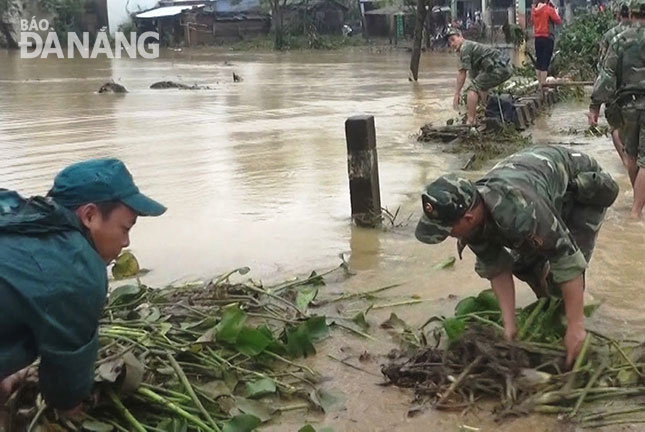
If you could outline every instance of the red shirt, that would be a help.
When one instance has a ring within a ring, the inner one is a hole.
[[[562,21],[554,7],[547,3],[541,3],[532,6],[531,15],[534,26],[534,37],[552,37],[549,27],[549,21],[552,21],[555,25],[560,25]]]

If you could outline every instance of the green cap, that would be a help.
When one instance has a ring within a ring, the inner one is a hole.
[[[65,207],[74,208],[84,204],[117,200],[128,206],[140,216],[159,216],[167,210],[164,206],[141,193],[135,184],[131,175],[122,161],[115,159],[94,159],[73,164],[65,168],[55,177],[54,184],[48,195]]]
[[[453,27],[450,27],[446,30],[445,37],[448,38],[453,35],[460,36],[462,35],[462,32],[457,28]]]
[[[419,241],[430,244],[440,243],[448,237],[454,224],[469,210],[473,207],[477,200],[477,189],[471,181],[451,174],[440,177],[428,185],[422,195],[423,214],[416,228],[415,235]],[[428,203],[431,210],[426,209]]]

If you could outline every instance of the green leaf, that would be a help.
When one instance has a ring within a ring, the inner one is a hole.
[[[134,255],[130,251],[126,251],[119,255],[116,259],[114,264],[112,268],[112,274],[115,279],[118,280],[130,278],[135,276],[139,273],[140,269],[139,263]]]
[[[244,326],[247,317],[245,313],[241,310],[236,303],[225,308],[224,309],[221,321],[216,325],[216,338],[218,341],[222,341],[234,344],[236,341],[240,332]]]
[[[365,312],[362,311],[358,313],[352,318],[352,322],[353,322],[359,326],[363,331],[367,331],[369,328],[369,324],[366,319]]]
[[[322,276],[318,275],[316,271],[312,271],[308,279],[310,284],[314,286],[322,286],[326,285],[324,280]]]
[[[326,316],[316,316],[309,319],[297,327],[285,329],[287,346],[287,351],[291,357],[297,358],[312,355],[316,353],[313,342],[321,340],[329,335],[329,328],[326,322]]]
[[[443,320],[443,327],[450,341],[455,341],[461,337],[465,329],[465,321],[460,319],[452,318]]]
[[[303,324],[309,332],[313,341],[317,342],[329,336],[329,327],[326,322],[326,316],[316,316],[311,318],[310,318]]]
[[[269,345],[273,342],[273,338],[268,336],[264,332],[259,329],[255,329],[248,327],[244,327],[239,333],[235,344],[235,348],[242,353],[249,356],[256,356],[264,352]]]
[[[261,402],[241,397],[235,397],[235,404],[238,409],[244,413],[249,414],[258,418],[263,422],[270,420],[275,409],[273,409],[267,405]]]
[[[304,357],[315,354],[316,353],[310,333],[307,329],[304,324],[294,328],[286,329],[287,351],[291,357],[295,358]]]
[[[166,432],[187,432],[188,428],[187,421],[184,419],[172,418],[168,418],[159,422],[156,429],[160,429]]]
[[[593,304],[585,305],[583,309],[585,318],[586,317],[591,317],[596,310],[601,306],[599,303],[597,303]]]
[[[142,290],[139,285],[128,284],[130,285],[123,285],[116,288],[110,293],[109,298],[109,306],[115,305],[120,302],[125,302],[129,298],[131,298],[139,294]]]
[[[480,307],[480,311],[496,311],[500,310],[499,303],[497,298],[492,289],[486,289],[488,290],[481,291],[477,297],[477,301]]]
[[[391,313],[390,317],[386,321],[381,324],[381,328],[387,329],[402,330],[406,330],[410,327],[401,319],[394,313]]]
[[[275,382],[272,379],[266,378],[255,381],[246,383],[246,392],[245,396],[248,398],[258,398],[270,394],[275,393],[277,389]]]
[[[298,430],[298,432],[316,432],[316,429],[311,425],[307,424]]]
[[[453,267],[456,261],[456,257],[452,256],[448,258],[447,258],[438,264],[433,268],[438,269],[444,269],[448,268]]]
[[[262,423],[261,419],[253,415],[246,414],[242,414],[234,417],[223,424],[222,432],[250,432],[254,430]]]
[[[203,385],[198,387],[198,388],[210,398],[215,399],[223,395],[230,395],[233,389],[230,388],[225,381],[221,380],[215,380],[207,383]]]
[[[296,298],[296,305],[300,311],[304,313],[307,309],[309,305],[316,297],[318,293],[318,289],[312,286],[310,287],[304,287],[299,289]]]
[[[93,421],[87,420],[82,423],[82,430],[86,431],[95,432],[110,432],[114,430],[114,427],[110,424],[98,421]]]
[[[325,389],[320,388],[311,392],[310,397],[313,403],[323,410],[323,412],[328,413],[335,410],[339,410],[345,407],[346,400],[343,394],[339,390]]]
[[[478,309],[479,303],[475,297],[470,296],[463,299],[456,305],[455,310],[455,315],[463,315],[475,312],[477,312],[479,308]]]

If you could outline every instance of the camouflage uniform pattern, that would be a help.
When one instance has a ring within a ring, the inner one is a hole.
[[[486,91],[497,86],[510,78],[512,74],[512,67],[509,61],[502,54],[500,50],[472,41],[464,40],[460,49],[460,64],[459,69],[469,71],[470,83],[466,90]]]
[[[609,106],[616,104],[620,109],[620,119],[617,123],[612,121],[612,126],[617,126],[627,154],[636,159],[639,167],[645,167],[645,51],[645,23],[633,23],[625,30],[614,37],[610,44],[593,88],[591,108],[598,109],[603,102]]]
[[[602,67],[606,53],[607,53],[609,46],[614,37],[626,30],[629,26],[629,22],[623,22],[621,21],[605,33],[602,38],[600,44],[597,68],[600,71]]]
[[[618,186],[609,174],[603,171],[594,159],[583,153],[572,151],[563,147],[550,146],[534,148],[514,154],[499,163],[481,179],[472,183],[488,213],[484,224],[473,234],[459,242],[459,251],[468,246],[476,255],[475,271],[482,277],[490,279],[508,270],[520,279],[526,281],[537,293],[545,290],[541,283],[546,273],[553,284],[559,284],[573,279],[584,272],[591,257],[597,236],[607,208],[612,204],[618,194]],[[436,235],[428,221],[433,222],[433,215],[425,214],[417,228],[417,238],[422,241]],[[452,189],[465,190],[470,195],[470,189],[463,185]],[[454,223],[447,223],[449,231]]]

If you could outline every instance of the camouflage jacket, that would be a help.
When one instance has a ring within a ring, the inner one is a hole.
[[[469,71],[470,78],[473,79],[482,72],[490,72],[496,67],[506,65],[508,62],[499,50],[489,46],[476,42],[468,40],[464,40],[459,52],[460,56],[460,62],[459,69]]]
[[[485,223],[477,232],[459,243],[460,252],[466,245],[477,255],[475,270],[482,277],[489,279],[505,271],[511,271],[514,260],[512,253],[537,255],[549,260],[554,283],[569,281],[582,273],[588,264],[564,222],[562,216],[563,204],[571,200],[570,183],[581,173],[600,169],[596,161],[584,154],[559,147],[549,146],[534,148],[512,155],[499,163],[475,184],[488,213]]]
[[[603,36],[600,43],[597,68],[599,72],[602,67],[603,61],[608,49],[610,44],[614,37],[621,33],[629,27],[629,22],[625,22],[621,21],[613,27],[606,32]]]
[[[601,68],[595,81],[591,98],[591,108],[599,108],[603,103],[608,104],[620,96],[645,93],[645,51],[641,52],[641,48],[645,48],[645,23],[633,23],[625,30],[614,37],[610,43]]]

